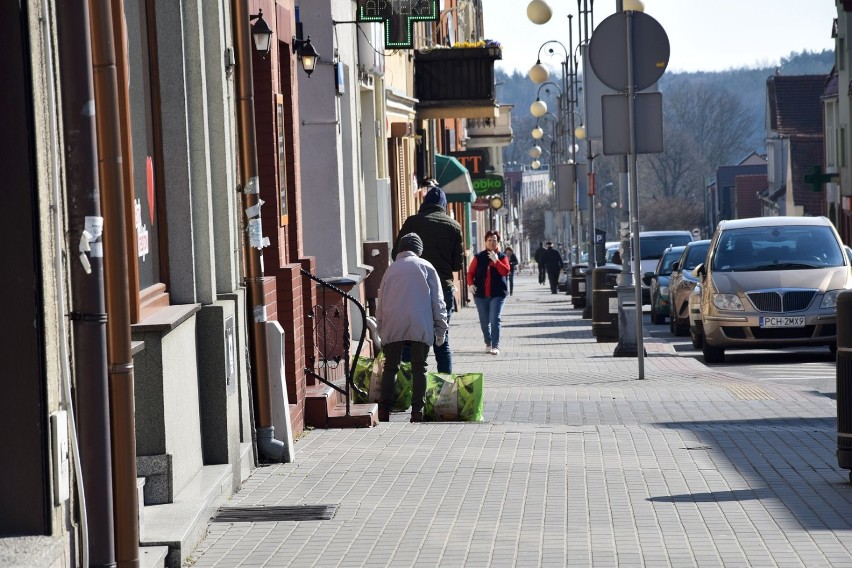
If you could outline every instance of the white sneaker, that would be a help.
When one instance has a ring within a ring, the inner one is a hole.
[[[492,347],[489,351],[490,354],[493,355],[499,355],[499,349],[495,347]]]
[[[486,344],[485,347],[485,352],[486,354],[490,354],[492,351],[491,345],[490,344]]]

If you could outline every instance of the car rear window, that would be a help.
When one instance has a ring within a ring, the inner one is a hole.
[[[679,269],[690,271],[700,264],[705,262],[710,242],[706,243],[693,245],[688,247],[686,253],[686,258],[683,266]]]
[[[667,247],[674,246],[682,246],[692,241],[691,235],[687,234],[680,235],[674,234],[672,235],[666,235],[640,236],[640,246],[641,260],[648,260],[659,259]]]

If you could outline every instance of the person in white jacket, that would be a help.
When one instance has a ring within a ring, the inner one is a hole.
[[[379,408],[379,421],[388,421],[393,404],[395,381],[404,346],[410,349],[413,385],[411,422],[420,422],[423,418],[422,412],[425,399],[427,358],[430,346],[434,343],[439,346],[445,341],[447,330],[447,311],[439,278],[432,264],[421,258],[423,244],[417,233],[409,233],[402,236],[398,242],[396,259],[386,271],[380,285],[376,319],[385,360],[383,369],[381,402]]]

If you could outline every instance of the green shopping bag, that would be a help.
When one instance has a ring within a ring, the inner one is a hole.
[[[360,357],[355,363],[354,384],[367,394],[366,398],[360,395],[357,390],[353,392],[353,400],[356,404],[381,403],[381,382],[384,364],[384,354],[380,351],[376,358]],[[401,362],[396,377],[393,411],[404,411],[411,407],[413,384],[410,362]]]
[[[428,421],[463,421],[478,422],[483,420],[483,407],[484,377],[482,373],[453,374],[428,373],[426,381],[426,393],[424,409],[424,419]]]

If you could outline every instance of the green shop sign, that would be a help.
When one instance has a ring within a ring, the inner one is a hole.
[[[477,196],[487,196],[503,194],[505,185],[504,176],[493,174],[482,175],[472,176],[472,182],[474,191]]]

